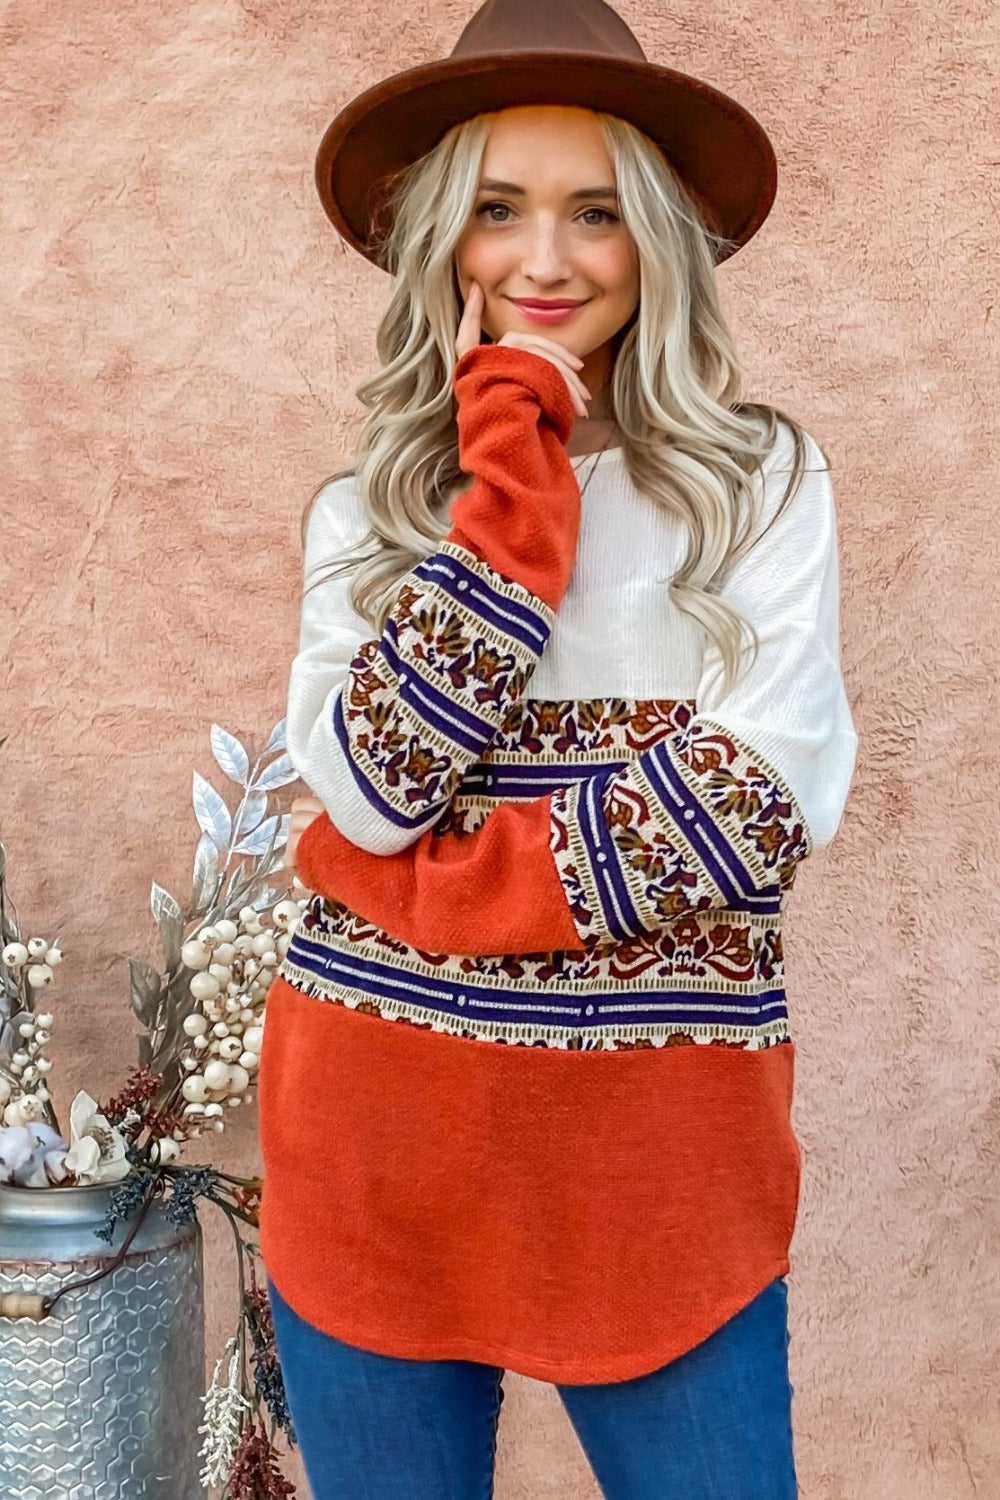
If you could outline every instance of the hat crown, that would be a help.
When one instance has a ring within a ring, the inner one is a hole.
[[[450,55],[454,59],[486,56],[519,51],[566,51],[646,62],[645,53],[624,20],[602,0],[486,0],[464,28]]]

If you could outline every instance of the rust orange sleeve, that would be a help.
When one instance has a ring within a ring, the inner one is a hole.
[[[477,831],[463,835],[426,833],[404,850],[388,856],[373,855],[348,841],[323,813],[301,835],[295,855],[299,876],[311,889],[346,905],[399,939],[427,951],[475,955],[583,950],[550,845],[550,797],[520,803],[508,802],[495,809]]]
[[[520,584],[556,611],[573,574],[580,523],[580,493],[572,463],[564,450],[576,415],[566,381],[553,364],[539,355],[506,345],[480,345],[464,354],[456,365],[453,380],[461,469],[474,476],[472,485],[451,503],[452,529],[445,539],[470,549],[503,576]]]

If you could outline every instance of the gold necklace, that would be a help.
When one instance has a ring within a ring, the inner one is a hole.
[[[580,490],[581,499],[595,471],[601,455],[608,447],[611,441],[611,437],[615,435],[613,428],[601,448],[596,452],[584,483]]]

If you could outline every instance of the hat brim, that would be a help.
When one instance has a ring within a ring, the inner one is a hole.
[[[424,64],[390,76],[356,96],[331,122],[320,141],[314,176],[322,207],[341,235],[366,259],[383,266],[371,237],[373,217],[382,205],[380,189],[386,178],[430,151],[448,129],[478,113],[533,103],[576,105],[624,117],[658,144],[694,199],[711,230],[731,243],[716,252],[719,264],[747,243],[767,217],[777,192],[776,155],[762,126],[740,103],[703,81],[660,65],[573,51],[524,51]]]

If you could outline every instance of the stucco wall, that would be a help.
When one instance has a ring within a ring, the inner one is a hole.
[[[985,0],[773,0],[768,6],[624,0],[620,7],[652,59],[693,71],[736,93],[772,131],[782,171],[777,206],[756,240],[719,274],[755,395],[789,408],[822,442],[834,465],[841,537],[844,670],[862,744],[851,802],[836,843],[802,867],[786,926],[789,1000],[799,1051],[796,1121],[805,1161],[791,1283],[792,1355],[799,1476],[805,1500],[953,1500],[996,1494],[996,1434],[1000,1427],[996,852],[997,458],[996,7]],[[361,417],[352,389],[373,362],[372,335],[388,282],[336,238],[312,191],[312,159],[325,123],[350,95],[383,74],[447,52],[474,7],[467,3],[162,0],[156,5],[10,0],[0,10],[6,127],[0,140],[3,239],[3,704],[0,817],[25,925],[63,938],[53,1080],[64,1113],[77,1087],[104,1094],[119,1083],[133,1044],[123,955],[156,950],[147,905],[150,879],[182,892],[197,832],[190,811],[191,767],[210,771],[210,722],[255,736],[280,716],[296,633],[299,511]],[[508,1374],[498,1460],[498,1498],[588,1500],[597,1490],[552,1387]],[[235,1309],[231,1259],[219,1226],[209,1222],[211,1350],[220,1348]],[[232,1171],[255,1164],[254,1116],[248,1111],[212,1151]]]

